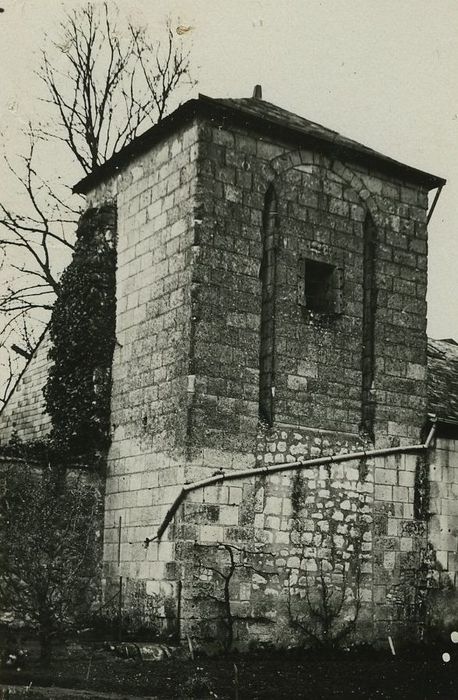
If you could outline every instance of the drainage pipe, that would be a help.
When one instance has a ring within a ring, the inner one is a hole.
[[[444,185],[441,185],[436,191],[434,199],[430,209],[427,215],[427,226],[429,223],[436,206],[442,191]]]
[[[145,539],[145,548],[151,542],[161,540],[163,534],[186,497],[188,493],[213,485],[259,475],[268,475],[286,471],[297,470],[319,466],[337,464],[345,462],[370,458],[425,451],[429,448],[436,431],[436,420],[434,417],[432,426],[424,443],[405,446],[360,451],[333,455],[286,463],[277,464],[239,471],[224,472],[222,470],[205,479],[184,485],[167,512],[154,537]]]

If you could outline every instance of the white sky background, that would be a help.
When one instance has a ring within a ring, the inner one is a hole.
[[[458,285],[456,243],[458,221],[458,0],[253,0],[120,0],[120,18],[129,13],[135,21],[149,26],[153,35],[162,29],[169,13],[174,27],[181,25],[194,27],[182,38],[192,49],[192,71],[199,84],[187,97],[199,92],[215,97],[250,97],[255,83],[262,83],[264,99],[320,123],[410,165],[448,179],[429,227],[429,334],[433,337],[458,337]],[[77,0],[0,0],[4,12],[0,14],[0,129],[9,155],[22,146],[19,134],[28,117],[40,112],[36,99],[40,89],[34,71],[38,66],[46,32],[52,37],[64,12],[78,5]],[[5,168],[0,168],[3,195],[13,193]]]

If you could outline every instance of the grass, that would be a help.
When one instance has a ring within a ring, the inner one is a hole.
[[[300,651],[261,651],[212,657],[201,656],[192,661],[183,654],[159,661],[142,662],[138,659],[120,659],[104,651],[85,648],[71,658],[54,660],[49,668],[44,668],[35,660],[19,671],[3,669],[2,683],[50,687],[55,686],[106,692],[127,693],[134,696],[156,696],[160,698],[236,698],[235,673],[238,677],[238,698],[258,700],[266,698],[284,699],[303,698],[312,700],[332,698],[397,698],[417,700],[436,698],[455,700],[458,696],[458,650],[414,648],[394,657],[388,653],[362,649],[349,652],[323,653]],[[442,651],[449,651],[452,660],[446,665],[442,660]]]

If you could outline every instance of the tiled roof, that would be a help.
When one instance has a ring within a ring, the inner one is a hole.
[[[144,152],[157,143],[197,116],[207,117],[217,124],[227,125],[233,124],[257,131],[263,135],[303,147],[311,147],[343,160],[374,165],[381,170],[422,184],[430,189],[446,184],[444,179],[401,163],[340,134],[264,100],[250,98],[232,99],[214,99],[201,94],[197,99],[189,100],[160,122],[138,137],[98,168],[75,185],[74,192],[86,193],[94,186],[127,165],[132,158]]]
[[[437,415],[439,419],[458,422],[458,344],[452,339],[433,340],[429,338],[428,345],[428,387],[429,411]]]
[[[202,99],[209,100],[223,106],[237,110],[247,115],[255,116],[279,126],[293,129],[301,133],[332,144],[337,148],[341,147],[346,150],[352,150],[366,155],[371,158],[379,159],[403,167],[409,167],[372,149],[342,135],[335,131],[307,119],[264,100],[248,98],[234,99],[214,99],[202,96]]]

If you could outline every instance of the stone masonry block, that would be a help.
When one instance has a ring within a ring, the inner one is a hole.
[[[282,499],[278,497],[272,496],[268,496],[265,500],[265,513],[269,515],[271,514],[280,516],[282,507]]]
[[[302,376],[294,375],[288,375],[288,387],[293,390],[306,391],[307,389],[307,378]]]
[[[413,363],[408,363],[407,368],[407,378],[412,379],[425,380],[426,376],[426,365],[422,365]]]
[[[458,516],[458,501],[445,499],[442,499],[441,512],[444,515]]]
[[[393,487],[388,485],[377,485],[376,483],[374,495],[376,500],[379,500],[391,502],[393,499]]]
[[[229,505],[227,506],[220,506],[220,514],[219,521],[224,525],[239,525],[239,510],[238,506],[234,505]]]
[[[302,360],[298,363],[298,367],[297,371],[298,375],[303,376],[309,378],[316,378],[318,375],[318,363],[311,362],[306,360]]]
[[[397,476],[396,471],[391,469],[379,468],[375,468],[375,483],[382,485],[397,485]]]
[[[200,528],[200,541],[204,543],[216,543],[224,541],[224,531],[222,526],[215,526],[205,525]]]
[[[393,500],[396,501],[400,501],[404,503],[408,503],[409,501],[409,493],[407,488],[403,486],[394,486],[393,489]]]
[[[403,471],[399,472],[399,486],[410,487],[411,489],[414,485],[414,472],[406,471]]]

